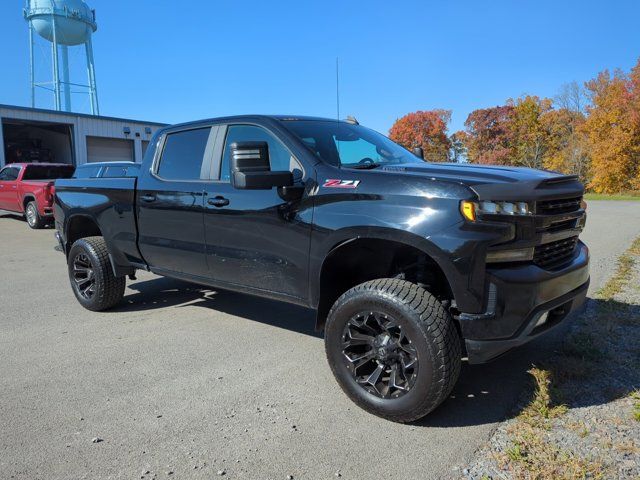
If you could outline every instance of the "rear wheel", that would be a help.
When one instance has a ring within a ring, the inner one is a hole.
[[[399,279],[380,279],[361,284],[346,292],[335,302],[328,316],[325,333],[325,347],[329,363],[340,386],[355,403],[371,413],[393,421],[404,422],[414,421],[428,414],[448,397],[459,375],[461,364],[461,341],[451,318],[440,302],[431,294],[417,285]]]
[[[77,299],[82,306],[92,311],[100,311],[108,309],[119,303],[123,299],[126,283],[125,277],[115,277],[110,262],[105,241],[102,237],[88,237],[76,241],[71,248],[68,258],[68,268],[72,289]]]
[[[35,229],[41,229],[45,226],[47,222],[40,217],[38,210],[36,201],[30,201],[27,205],[25,209],[25,217],[28,224],[30,228]]]

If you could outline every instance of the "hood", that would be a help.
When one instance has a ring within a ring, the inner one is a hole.
[[[482,200],[529,200],[559,198],[582,195],[584,191],[583,187],[576,176],[543,170],[520,167],[498,166],[485,166],[473,164],[443,163],[425,163],[418,163],[387,165],[380,167],[377,171],[391,172],[423,177],[436,180],[459,183],[468,187]]]

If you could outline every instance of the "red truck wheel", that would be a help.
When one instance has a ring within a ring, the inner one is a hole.
[[[25,209],[25,217],[28,224],[30,228],[35,229],[42,229],[46,225],[46,221],[42,219],[38,212],[37,205],[35,201],[30,201],[27,205]]]

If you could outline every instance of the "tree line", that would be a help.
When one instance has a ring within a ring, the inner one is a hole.
[[[607,69],[582,85],[576,82],[565,84],[553,99],[529,95],[507,100],[504,105],[475,110],[468,115],[464,130],[449,134],[448,127],[451,116],[451,110],[416,111],[396,120],[389,133],[390,138],[408,148],[422,147],[427,161],[467,161],[472,163],[520,166],[551,170],[578,175],[587,188],[598,193],[616,193],[640,189],[640,61],[628,72],[617,70],[611,74]]]

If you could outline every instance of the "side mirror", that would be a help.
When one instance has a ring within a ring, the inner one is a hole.
[[[232,185],[237,189],[263,189],[268,190],[274,187],[284,187],[293,185],[293,174],[289,171],[271,171],[270,167],[268,146],[267,142],[259,141],[261,142],[237,142],[231,144],[231,177]]]
[[[424,153],[422,147],[415,147],[412,152],[413,152],[414,155],[424,160]]]

